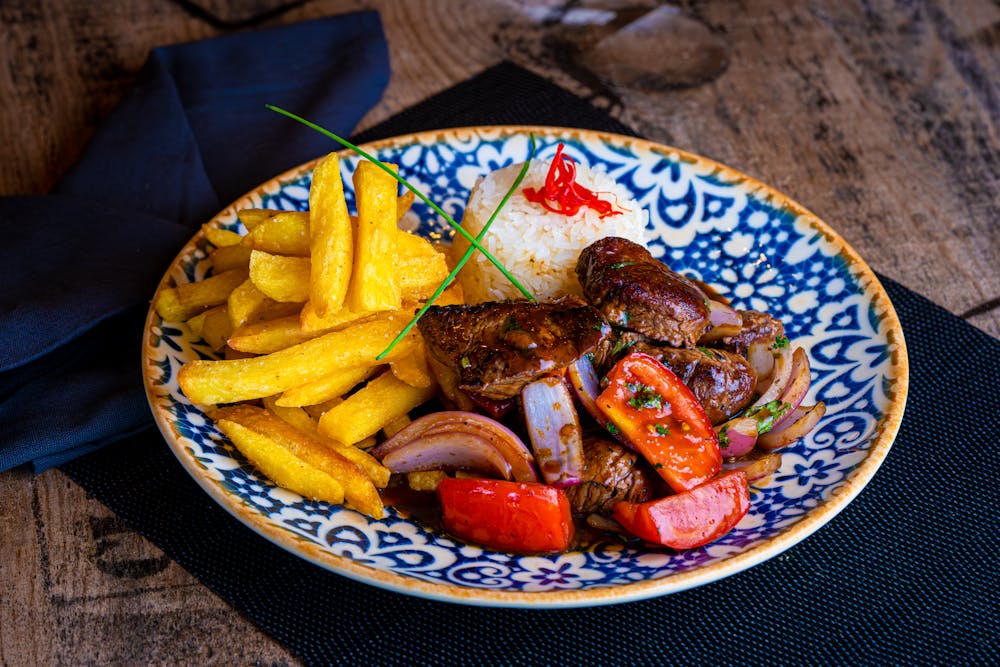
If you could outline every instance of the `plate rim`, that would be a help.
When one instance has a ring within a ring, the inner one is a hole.
[[[373,154],[390,146],[440,141],[446,137],[495,135],[501,137],[530,134],[634,146],[654,153],[674,154],[686,162],[711,166],[717,172],[792,211],[839,250],[856,282],[872,295],[872,306],[884,317],[894,379],[887,408],[874,433],[865,459],[853,469],[825,502],[809,511],[785,530],[740,553],[700,567],[641,582],[582,590],[564,589],[542,592],[531,592],[465,587],[449,583],[435,583],[363,565],[348,557],[333,553],[280,527],[213,483],[195,462],[167,417],[167,411],[156,404],[156,391],[148,353],[157,314],[151,304],[145,319],[141,355],[145,394],[160,433],[184,469],[211,498],[242,523],[277,546],[324,569],[357,581],[400,593],[446,602],[480,606],[519,608],[567,608],[613,604],[642,600],[678,592],[724,579],[776,556],[808,537],[839,514],[867,486],[884,461],[899,430],[908,396],[909,372],[907,348],[898,315],[886,291],[867,263],[831,226],[786,194],[736,169],[715,160],[665,144],[611,132],[556,126],[530,125],[477,125],[423,131],[388,137],[359,145]],[[206,224],[211,226],[243,209],[253,196],[309,172],[323,155],[289,169],[252,188],[213,216]],[[204,238],[204,228],[199,228],[178,252],[165,271],[152,298],[170,284],[191,247]],[[352,150],[331,151],[343,156],[354,155]]]

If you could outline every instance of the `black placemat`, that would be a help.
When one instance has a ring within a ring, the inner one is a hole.
[[[253,533],[215,504],[181,468],[155,429],[125,439],[60,468],[253,622],[307,662],[339,664],[598,664],[602,665],[729,664],[1000,664],[998,569],[998,492],[988,454],[1000,439],[1000,343],[890,279],[882,278],[902,322],[910,353],[910,399],[897,441],[876,478],[844,511],[814,535],[774,559],[719,582],[657,599],[612,606],[567,610],[523,610],[468,607],[407,597],[351,581],[298,559]],[[365,140],[438,127],[499,123],[564,125],[626,133],[630,130],[580,99],[515,66],[503,64],[434,97],[358,137]]]

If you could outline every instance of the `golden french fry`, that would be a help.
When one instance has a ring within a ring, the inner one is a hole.
[[[342,484],[345,498],[355,509],[379,519],[383,512],[382,502],[373,482],[359,465],[344,457],[341,450],[324,438],[302,431],[265,409],[242,405],[218,410],[218,418],[234,422],[265,436],[311,466],[328,473]],[[388,472],[369,455],[357,449],[357,452],[386,472],[378,474],[388,480]]]
[[[255,399],[283,392],[294,387],[318,380],[342,368],[377,364],[375,357],[384,350],[405,324],[402,318],[390,319],[378,319],[324,335],[274,353],[249,359],[230,361],[192,360],[183,366],[177,374],[181,389],[191,402],[201,404],[229,403]],[[388,363],[410,353],[419,339],[411,332],[387,354],[381,363]]]
[[[397,433],[410,424],[411,420],[408,415],[404,414],[388,422],[383,426],[382,430],[386,438],[390,438]]]
[[[263,222],[278,214],[284,212],[280,210],[270,209],[244,209],[236,214],[246,229],[251,230]]]
[[[232,442],[235,447],[258,469],[267,477],[276,484],[308,498],[338,504],[344,502],[344,488],[340,481],[327,472],[309,464],[270,438],[229,419],[219,418],[217,422],[218,427]]]
[[[214,270],[220,272],[238,269],[247,270],[249,265],[250,253],[250,249],[240,245],[232,245],[217,248],[209,253],[209,258]]]
[[[420,471],[407,473],[407,482],[411,489],[418,491],[426,491],[431,492],[436,491],[438,485],[447,475],[444,471],[433,470],[431,471]]]
[[[299,324],[300,314],[293,315],[260,321],[244,325],[235,330],[228,339],[229,346],[236,350],[258,354],[267,354],[287,348],[315,337],[320,334],[304,333]]]
[[[354,240],[341,177],[339,161],[336,155],[332,153],[317,164],[314,170],[309,194],[310,212],[310,247],[311,269],[309,300],[320,317],[338,311],[343,307],[348,290],[354,253]]]
[[[276,404],[276,396],[271,396],[262,398],[263,406],[268,410],[281,419],[295,427],[307,433],[318,434],[317,423],[306,411],[298,407],[284,407]]]
[[[323,403],[333,398],[342,396],[355,386],[369,378],[375,371],[376,367],[368,366],[340,369],[329,375],[319,380],[292,388],[282,393],[275,403],[280,406],[297,407]]]
[[[337,397],[320,404],[302,406],[302,409],[306,411],[311,417],[318,420],[322,415],[322,414],[343,401],[343,397]]]
[[[402,382],[390,373],[384,373],[372,380],[364,387],[345,399],[342,403],[323,414],[319,421],[319,433],[341,442],[353,444],[375,434],[386,424],[425,402],[434,396],[436,387],[424,388],[414,387]]]
[[[267,253],[257,250],[252,250],[250,258],[250,278],[259,290],[276,301],[283,302],[303,303],[309,298],[310,262],[306,257],[289,257]]]
[[[191,332],[196,336],[201,337],[205,321],[208,311],[204,311],[186,320],[186,323]]]
[[[414,202],[415,196],[413,192],[409,190],[407,190],[396,199],[396,219],[397,223],[402,219],[409,210]]]
[[[395,273],[404,301],[421,301],[427,299],[447,277],[449,273],[445,255],[436,249],[427,239],[407,232],[399,231],[397,235],[397,244],[398,256],[396,260]]]
[[[207,223],[201,226],[207,240],[217,248],[232,246],[238,244],[242,241],[243,237],[237,233],[232,231],[219,228],[209,223]]]
[[[232,330],[264,320],[268,320],[288,316],[293,316],[297,319],[302,303],[288,302],[279,302],[272,299],[258,289],[250,278],[232,291],[227,301],[229,315],[232,322]]]
[[[281,212],[263,221],[252,229],[246,236],[242,237],[242,244],[250,248],[274,254],[282,255],[308,257],[310,253],[309,233],[309,212]]]
[[[202,312],[225,302],[232,290],[246,279],[247,275],[245,271],[235,270],[216,275],[198,282],[182,284],[172,288],[160,289],[154,300],[154,306],[158,314],[166,321],[180,322],[185,321]]]
[[[211,309],[205,313],[205,318],[200,335],[205,342],[209,344],[216,351],[222,350],[226,345],[228,336],[232,332],[232,328],[227,305],[221,305]]]
[[[345,307],[338,311],[332,312],[323,317],[318,314],[312,302],[308,301],[303,307],[300,313],[300,326],[303,331],[312,333],[330,331],[373,319],[379,314],[371,312],[357,313]]]
[[[413,353],[390,363],[390,371],[399,380],[411,386],[424,388],[433,386],[435,382],[430,372],[427,360],[426,349],[423,343],[415,346]]]
[[[224,360],[233,360],[253,358],[258,355],[235,350],[225,345],[222,350]]]
[[[356,312],[387,310],[399,308],[402,302],[402,295],[395,276],[396,250],[396,241],[399,231],[396,225],[396,199],[397,185],[394,179],[373,162],[363,161],[357,165],[353,175],[354,190],[356,195],[358,216],[353,269],[345,305]]]

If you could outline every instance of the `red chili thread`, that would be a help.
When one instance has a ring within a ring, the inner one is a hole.
[[[621,214],[621,211],[615,210],[610,202],[598,198],[597,194],[576,182],[576,164],[572,157],[563,154],[564,145],[559,143],[543,188],[525,188],[523,191],[525,198],[534,203],[540,204],[549,211],[568,216],[576,215],[582,207],[588,207],[597,212],[600,218]]]

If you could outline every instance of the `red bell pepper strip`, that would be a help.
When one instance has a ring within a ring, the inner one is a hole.
[[[750,503],[748,482],[745,473],[738,471],[720,477],[689,491],[641,504],[622,502],[615,505],[611,514],[628,532],[648,542],[680,549],[689,549],[705,545],[727,534],[742,518],[748,511]]]
[[[538,483],[522,483],[491,479],[447,478],[438,483],[437,492],[442,508],[444,526],[447,531],[458,537],[495,549],[517,553],[531,553],[564,551],[568,549],[573,535],[573,524],[569,502],[564,492],[557,488]]]
[[[720,471],[722,459],[715,431],[703,408],[694,395],[672,371],[650,355],[634,351],[619,361],[608,375],[608,386],[597,398],[598,407],[621,434],[652,465],[674,491],[681,492],[691,489],[713,478]]]

